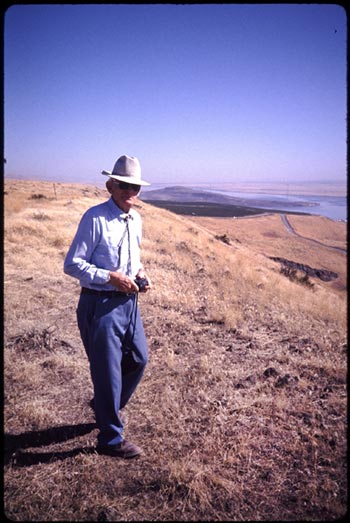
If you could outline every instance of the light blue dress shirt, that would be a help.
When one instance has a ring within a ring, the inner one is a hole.
[[[136,275],[142,266],[140,259],[140,248],[142,236],[142,224],[141,217],[137,211],[131,208],[128,214],[121,210],[115,203],[111,196],[109,200],[88,209],[82,217],[75,236],[64,261],[64,272],[69,275],[80,280],[81,286],[98,290],[115,290],[114,286],[108,283],[109,271],[118,271],[134,279]],[[127,221],[124,219],[129,215],[130,247],[130,256],[131,268],[128,262],[129,256],[128,234],[125,233]]]

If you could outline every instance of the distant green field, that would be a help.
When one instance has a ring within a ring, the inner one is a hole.
[[[282,213],[306,215],[309,213],[287,211],[272,209],[265,209],[252,207],[224,204],[204,202],[179,202],[159,200],[146,200],[146,203],[149,203],[157,207],[164,208],[177,214],[197,216],[218,217],[240,217],[268,213]]]

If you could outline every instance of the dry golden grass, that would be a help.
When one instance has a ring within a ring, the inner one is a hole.
[[[346,223],[330,220],[329,218],[321,216],[308,216],[304,217],[296,215],[289,215],[288,219],[297,233],[306,238],[310,238],[318,241],[326,245],[346,249],[347,245],[347,228]]]
[[[346,422],[346,326],[345,255],[287,235],[278,216],[234,221],[234,229],[223,227],[225,220],[197,222],[139,202],[138,209],[144,220],[143,259],[155,288],[139,299],[150,349],[150,360],[143,380],[127,408],[129,419],[125,434],[146,450],[141,458],[127,462],[95,454],[96,426],[88,404],[92,394],[88,364],[78,335],[75,314],[80,285],[62,272],[64,258],[83,210],[107,198],[105,191],[88,186],[8,180],[5,185],[5,299],[4,404],[5,440],[4,504],[6,517],[18,521],[36,521],[245,520],[334,520],[344,515],[347,507]],[[332,270],[337,266],[343,285],[313,281],[313,289],[292,281],[280,273],[279,265],[266,257],[276,255]],[[300,219],[292,223],[299,233],[325,242],[327,238],[342,243],[335,230],[330,236],[323,219],[310,227]],[[215,238],[219,233],[230,236],[230,246]]]
[[[292,236],[285,227],[279,214],[258,216],[234,219],[228,218],[190,217],[196,224],[218,235],[226,234],[233,245],[247,246],[253,252],[260,253],[266,256],[283,257],[289,260],[306,264],[314,268],[329,270],[338,273],[338,278],[332,282],[327,282],[324,288],[334,290],[344,294],[347,286],[346,255],[331,248],[334,247],[346,249],[347,231],[345,222],[336,222],[324,217],[288,215],[288,220],[297,233],[304,238]]]

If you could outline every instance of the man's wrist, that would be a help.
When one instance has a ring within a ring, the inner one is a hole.
[[[111,279],[111,273],[109,270],[107,277],[107,279],[105,283],[110,283]]]

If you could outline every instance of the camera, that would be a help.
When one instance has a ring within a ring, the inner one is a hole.
[[[141,278],[137,277],[134,281],[139,288],[139,292],[142,292],[148,284],[148,282],[147,278]]]

